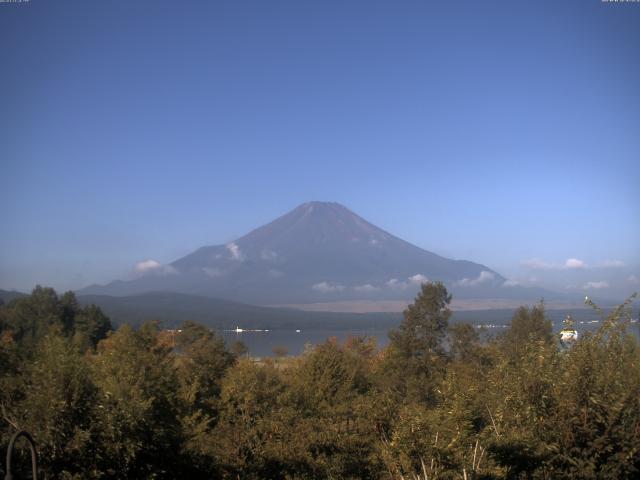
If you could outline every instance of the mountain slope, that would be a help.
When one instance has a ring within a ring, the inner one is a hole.
[[[263,304],[303,303],[368,298],[412,298],[421,282],[427,279],[442,280],[462,295],[484,297],[506,292],[503,277],[486,266],[468,261],[448,259],[414,246],[373,225],[338,203],[310,202],[228,244],[204,247],[165,266],[155,265],[139,278],[128,281],[117,281],[104,286],[90,286],[78,293],[86,294],[127,295],[152,291],[169,291]]]
[[[8,303],[13,300],[17,298],[21,298],[27,295],[27,294],[21,292],[13,291],[9,291],[0,289],[0,302]]]

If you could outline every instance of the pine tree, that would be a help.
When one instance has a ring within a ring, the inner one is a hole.
[[[441,380],[446,362],[446,354],[443,343],[447,333],[448,323],[451,313],[448,307],[451,301],[451,296],[442,282],[430,282],[422,284],[420,292],[413,303],[404,311],[404,318],[399,328],[389,332],[390,344],[386,353],[387,357],[385,362],[386,380],[392,382],[391,386],[402,398],[406,397],[430,403],[436,402],[437,383]]]

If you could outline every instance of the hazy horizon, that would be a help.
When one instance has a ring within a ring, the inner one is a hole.
[[[421,248],[446,257],[482,263],[518,284],[618,298],[640,289],[640,97],[638,93],[640,29],[639,5],[599,2],[457,2],[453,4],[415,2],[281,3],[193,2],[44,2],[0,4],[0,63],[3,73],[0,120],[0,196],[4,222],[0,245],[0,289],[28,291],[37,283],[65,290],[132,277],[139,262],[167,264],[203,246],[226,244],[310,200],[337,201],[380,228]]]

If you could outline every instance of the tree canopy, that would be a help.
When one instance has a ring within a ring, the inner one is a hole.
[[[185,321],[180,330],[165,330],[156,322],[147,322],[137,329],[124,325],[113,332],[109,319],[95,306],[80,306],[72,292],[59,296],[51,289],[37,287],[31,295],[0,306],[0,444],[5,445],[13,432],[26,428],[38,442],[41,466],[50,478],[68,479],[173,478],[268,479],[541,479],[631,479],[640,476],[640,343],[631,331],[631,300],[603,316],[599,328],[584,334],[569,348],[559,348],[542,304],[517,309],[507,330],[496,338],[481,336],[473,325],[449,323],[451,297],[442,283],[425,283],[385,348],[379,348],[373,338],[353,337],[340,344],[335,338],[307,349],[304,355],[254,359],[239,345],[230,350],[218,334],[201,325]],[[18,452],[15,477],[26,472],[26,461]]]

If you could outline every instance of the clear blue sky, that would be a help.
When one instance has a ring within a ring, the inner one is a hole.
[[[0,239],[0,288],[28,289],[38,282],[63,290],[128,276],[135,262],[149,258],[168,263],[200,246],[226,242],[310,199],[337,201],[398,236],[439,254],[482,262],[509,277],[525,281],[543,272],[563,272],[566,260],[573,257],[592,267],[617,259],[620,282],[640,273],[640,3],[616,4],[599,1],[361,1],[56,1],[32,0],[26,3],[0,5],[0,200],[2,216]],[[603,281],[605,272],[590,270],[580,281]]]

